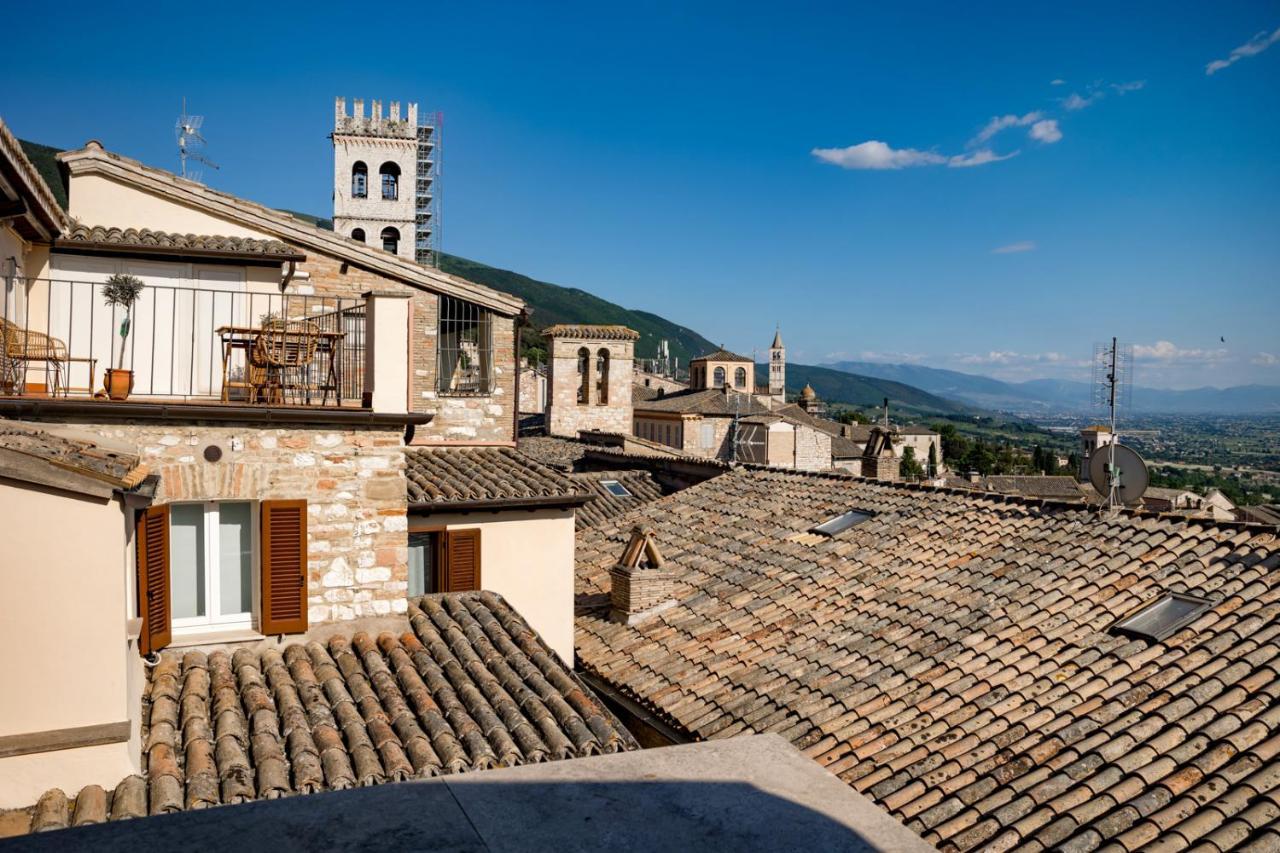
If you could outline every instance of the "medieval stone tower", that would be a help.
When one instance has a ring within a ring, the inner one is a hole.
[[[594,325],[560,324],[548,327],[543,331],[548,353],[548,396],[546,420],[548,434],[574,438],[584,429],[629,435],[633,429],[633,416],[634,346],[639,337],[637,332],[620,325]]]
[[[779,328],[775,333],[775,337],[770,348],[769,377],[769,395],[776,403],[785,403],[785,347],[782,341]]]
[[[333,132],[334,158],[333,224],[336,232],[422,264],[435,265],[434,228],[437,210],[435,194],[437,128],[429,124],[420,125],[417,103],[407,103],[407,113],[402,116],[400,102],[390,102],[390,116],[383,117],[381,100],[372,100],[370,114],[365,116],[363,99],[354,99],[350,116],[345,98],[337,97]]]

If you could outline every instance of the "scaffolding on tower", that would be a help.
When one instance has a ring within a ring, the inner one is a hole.
[[[428,119],[417,128],[417,151],[415,201],[415,260],[422,265],[438,268],[439,262],[441,231],[440,203],[441,199],[440,163],[442,152],[442,134],[443,112],[434,112],[434,121]]]

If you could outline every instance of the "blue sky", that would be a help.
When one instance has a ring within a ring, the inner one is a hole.
[[[172,129],[182,95],[205,120],[210,156],[223,166],[207,183],[263,203],[327,215],[331,210],[331,121],[334,95],[414,101],[444,113],[443,243],[449,251],[662,314],[743,352],[766,347],[780,322],[793,359],[814,363],[847,358],[914,362],[1012,378],[1083,376],[1093,342],[1114,334],[1137,345],[1136,384],[1171,387],[1280,381],[1280,2],[1195,4],[1008,4],[959,9],[953,4],[598,4],[197,5],[59,5],[56,41],[21,39],[0,55],[0,113],[20,137],[71,148],[97,137],[114,151],[176,169]]]

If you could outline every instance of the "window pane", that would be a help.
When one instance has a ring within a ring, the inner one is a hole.
[[[224,502],[219,504],[218,549],[220,591],[219,615],[227,615],[250,612],[252,605],[252,517],[250,504],[246,502]]]
[[[434,581],[435,534],[426,533],[422,534],[409,534],[409,582],[408,593],[409,597],[416,597],[436,591]]]
[[[176,619],[207,616],[205,596],[206,583],[204,527],[204,506],[197,504],[175,504],[170,507],[170,578],[172,617]]]

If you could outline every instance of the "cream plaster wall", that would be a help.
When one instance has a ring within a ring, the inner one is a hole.
[[[136,682],[131,696],[130,656],[138,657],[127,635],[129,528],[123,509],[117,500],[95,499],[0,478],[0,540],[5,543],[0,565],[0,684],[0,737],[132,721],[136,731],[141,692]],[[55,785],[71,791],[92,783],[110,786],[139,769],[136,742],[64,750],[0,759],[0,808],[29,805],[46,789]]]
[[[546,509],[412,516],[409,525],[410,532],[475,528],[481,529],[481,586],[504,597],[560,656],[570,666],[573,661],[573,620],[575,535],[573,510]]]
[[[74,175],[70,182],[68,213],[74,218],[87,225],[144,228],[180,233],[210,234],[261,239],[275,239],[272,235],[246,227],[116,181],[105,175]]]

